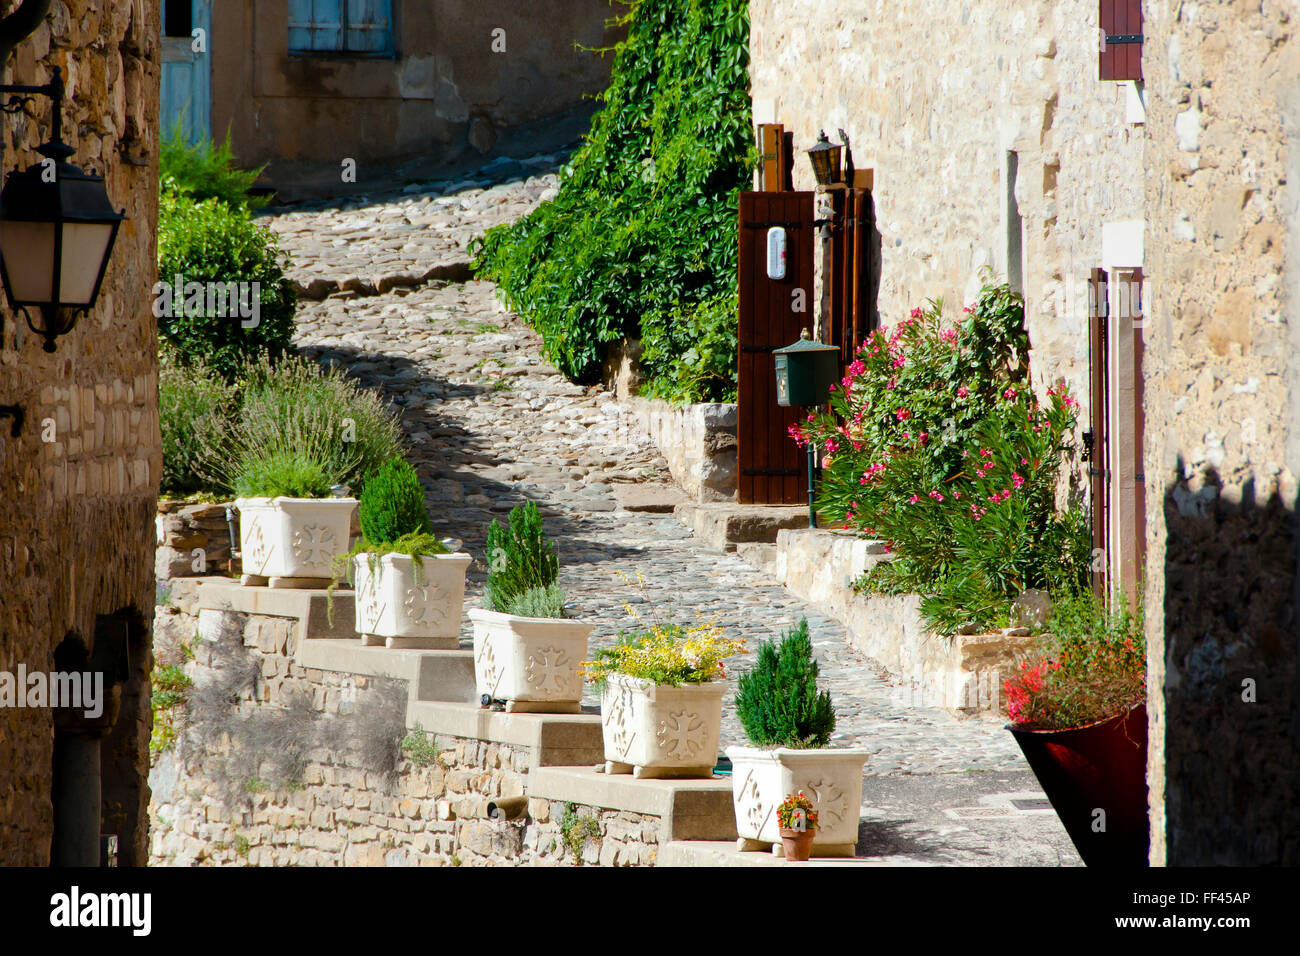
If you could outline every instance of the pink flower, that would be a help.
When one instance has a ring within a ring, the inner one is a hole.
[[[1017,491],[1025,482],[1024,478],[1014,471],[1012,474],[1013,484]]]
[[[952,493],[954,500],[960,500],[961,496],[960,491],[954,490]]]
[[[928,432],[922,431],[918,437],[919,442],[923,445],[928,442]]]
[[[1074,399],[1069,397],[1065,397],[1062,401],[1066,408],[1071,408],[1078,407],[1079,403]]]
[[[981,448],[979,452],[981,456],[987,456],[992,457],[992,452],[987,449]]]
[[[897,384],[895,378],[891,378],[885,386],[887,390],[892,390],[896,388]]]
[[[943,494],[936,490],[932,490],[928,496],[940,502],[944,501],[944,497]]]
[[[827,439],[824,446],[827,453],[833,453],[838,449],[839,445],[834,439]]]
[[[910,437],[910,432],[904,432],[903,436],[905,440],[910,440],[911,436]]]
[[[1003,397],[1007,399],[1014,399],[1018,394],[1018,390],[1012,387],[1005,390]]]
[[[895,412],[895,416],[898,421],[904,421],[911,417],[911,413],[905,408],[899,407]]]
[[[963,448],[962,457],[965,458],[969,457],[969,450]]]
[[[975,306],[971,305],[963,306],[963,312],[968,314],[975,311]]]
[[[950,344],[955,344],[958,336],[956,330],[949,329],[941,332],[940,335],[940,340]]]
[[[914,494],[909,498],[908,503],[914,505],[919,502],[919,496]]]
[[[1028,460],[1024,458],[1023,457],[1020,464],[1025,465],[1029,464]]]
[[[833,391],[836,390],[836,386],[833,384],[831,384],[827,387],[829,391]]]
[[[969,390],[964,386],[958,388],[957,393],[957,398],[966,398],[969,394]]]
[[[905,366],[906,362],[904,357],[900,355],[893,361],[892,366],[894,368],[901,368]]]
[[[919,319],[922,315],[922,309],[918,307],[911,309],[910,317]]]

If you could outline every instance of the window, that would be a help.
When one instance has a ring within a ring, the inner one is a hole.
[[[163,8],[163,35],[169,37],[179,37],[190,38],[193,30],[193,19],[192,0],[165,0]]]
[[[292,53],[341,53],[354,55],[391,56],[394,50],[391,0],[289,0],[288,50]]]
[[[1101,41],[1099,59],[1099,76],[1102,81],[1142,80],[1142,60],[1143,20],[1141,0],[1100,0],[1100,19]]]

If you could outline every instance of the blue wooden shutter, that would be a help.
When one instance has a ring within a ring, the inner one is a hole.
[[[349,52],[379,54],[389,53],[392,48],[392,31],[391,0],[347,0],[347,21],[346,48]]]
[[[344,0],[289,0],[289,50],[297,52],[315,51],[334,52],[344,50]]]

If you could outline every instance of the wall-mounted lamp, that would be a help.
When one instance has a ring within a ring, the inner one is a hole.
[[[55,352],[55,338],[72,330],[78,318],[95,304],[125,210],[115,212],[101,176],[79,169],[67,161],[76,152],[61,139],[61,113],[64,89],[61,71],[55,67],[51,81],[43,86],[0,85],[0,94],[13,94],[0,108],[5,113],[18,114],[39,95],[52,100],[51,140],[37,150],[46,159],[26,170],[10,172],[0,197],[0,275],[9,304],[15,311],[22,311],[31,330],[44,338],[44,351]],[[19,8],[0,21],[0,70],[12,49],[39,26],[49,8],[49,0],[25,0]],[[41,313],[40,328],[32,321],[32,310]]]
[[[823,129],[816,144],[807,153],[812,164],[817,184],[821,186],[830,186],[842,181],[841,162],[843,146],[831,143]]]

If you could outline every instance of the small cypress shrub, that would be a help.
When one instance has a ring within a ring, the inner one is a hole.
[[[736,701],[737,715],[751,743],[759,747],[813,748],[826,746],[834,729],[835,717],[829,694],[816,688],[820,668],[813,658],[811,640],[805,618],[798,626],[784,633],[779,644],[769,641],[760,646],[755,667],[739,677]]]
[[[490,608],[498,612],[511,613],[508,609],[517,597],[530,589],[554,584],[558,575],[558,563],[551,544],[546,538],[540,514],[535,503],[530,501],[514,507],[509,514],[507,527],[500,526],[494,519],[489,526],[486,543],[488,574],[485,596]]]
[[[367,541],[373,544],[391,543],[406,535],[431,532],[431,525],[426,508],[424,491],[414,468],[402,457],[391,459],[382,466],[374,478],[367,482],[359,500],[359,518],[362,532]]]

